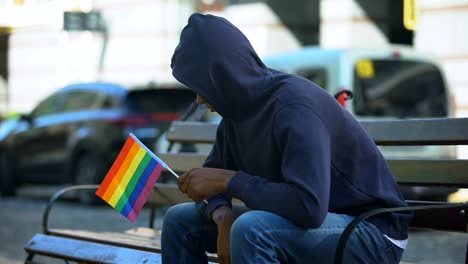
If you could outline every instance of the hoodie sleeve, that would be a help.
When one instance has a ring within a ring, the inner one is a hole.
[[[308,228],[315,228],[321,225],[327,215],[329,203],[331,160],[330,134],[326,126],[315,112],[306,106],[297,105],[284,108],[275,116],[274,133],[275,140],[281,156],[281,173],[284,181],[274,182],[267,180],[265,175],[254,176],[240,170],[232,179],[229,185],[229,190],[233,197],[240,198],[250,209],[268,211],[284,217],[300,226]]]
[[[224,165],[226,162],[223,156],[224,152],[224,120],[219,125],[217,130],[216,141],[214,145],[203,166],[204,167],[225,169]],[[197,202],[196,204],[199,210],[206,216],[209,221],[211,221],[211,214],[216,208],[220,206],[225,205],[232,207],[231,199],[232,200],[230,193],[220,193],[210,197],[206,199],[208,203],[202,202]]]

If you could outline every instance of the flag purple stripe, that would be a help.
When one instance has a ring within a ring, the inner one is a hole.
[[[139,180],[132,193],[129,199],[123,208],[120,212],[123,216],[128,217],[128,215],[132,210],[135,204],[147,183],[148,180],[157,166],[158,164],[156,160],[152,159],[151,160],[145,169]]]
[[[136,219],[143,206],[147,200],[148,196],[151,194],[152,190],[164,167],[160,164],[158,163],[156,167],[152,173],[144,188],[133,207],[132,211],[128,214],[127,218],[133,223]]]

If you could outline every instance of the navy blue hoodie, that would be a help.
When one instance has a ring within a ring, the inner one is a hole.
[[[192,89],[214,107],[223,118],[218,128],[216,142],[204,166],[238,171],[229,183],[229,192],[210,197],[207,204],[200,204],[208,218],[215,208],[221,205],[230,205],[231,197],[240,198],[248,208],[272,212],[288,219],[300,227],[315,228],[320,226],[329,212],[357,215],[370,209],[400,206],[406,206],[395,180],[385,160],[373,141],[352,115],[342,107],[326,91],[310,81],[300,77],[286,74],[267,68],[260,59],[247,39],[238,29],[225,19],[210,15],[193,14],[189,19],[188,25],[183,29],[179,43],[172,58],[171,67],[175,78]],[[383,233],[395,239],[407,239],[407,226],[412,214],[406,213],[392,213],[370,219]]]

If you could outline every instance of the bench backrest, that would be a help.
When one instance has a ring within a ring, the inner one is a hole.
[[[468,118],[436,118],[432,119],[393,120],[375,121],[365,121],[359,122],[374,140],[377,145],[386,146],[413,146],[436,145],[468,145]],[[468,172],[468,160],[452,159],[392,159],[387,160],[399,183],[403,185],[424,186],[444,186],[460,188],[468,188],[468,178],[465,172]],[[213,144],[215,140],[217,124],[213,124],[198,122],[174,122],[169,130],[167,138],[170,142],[189,143],[204,143]],[[457,210],[441,211],[439,215],[429,215],[424,211],[417,213],[412,226],[433,229],[467,231],[466,218]],[[207,153],[167,153],[159,155],[174,171],[183,172],[192,168],[201,166],[206,158]],[[448,214],[458,215],[451,224],[444,220]],[[419,202],[409,202],[412,203],[422,204]],[[189,201],[187,197],[184,201]]]
[[[441,118],[439,119],[399,120],[383,121],[362,121],[361,124],[373,139],[377,145],[386,146],[447,145],[468,145],[468,118]],[[468,178],[465,173],[468,169],[468,164],[466,160],[450,159],[387,159],[387,160],[399,183],[423,186],[450,186],[459,188],[468,187]],[[199,122],[174,122],[168,133],[168,141],[190,143],[207,143],[214,144],[217,125]],[[177,171],[183,171],[201,165],[206,158],[206,154],[180,153],[176,154],[163,154],[164,160]]]

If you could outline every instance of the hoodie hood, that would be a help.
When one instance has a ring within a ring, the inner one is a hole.
[[[268,81],[270,77],[270,72],[260,59],[244,34],[237,28],[224,18],[211,15],[204,15],[196,13],[190,16],[188,23],[182,31],[179,44],[176,48],[171,61],[172,74],[179,81],[192,89],[210,103],[223,118],[238,120],[245,119],[258,108],[262,106],[262,102],[268,93]]]

